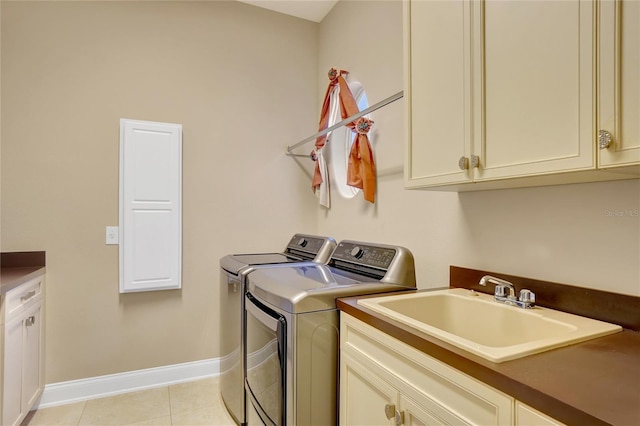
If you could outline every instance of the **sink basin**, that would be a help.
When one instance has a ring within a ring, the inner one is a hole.
[[[597,337],[622,331],[620,326],[555,310],[539,307],[524,309],[496,302],[492,296],[465,289],[452,289],[361,299],[358,304],[468,351],[494,362],[501,362],[588,340]]]

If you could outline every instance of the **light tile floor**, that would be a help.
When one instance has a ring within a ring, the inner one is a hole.
[[[151,389],[38,410],[31,412],[20,426],[114,425],[181,426],[201,425],[214,426],[234,426],[235,424],[227,412],[221,399],[219,387],[219,377]]]

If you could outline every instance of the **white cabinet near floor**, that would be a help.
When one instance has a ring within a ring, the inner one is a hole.
[[[44,337],[44,289],[45,279],[43,275],[27,282],[7,292],[2,298],[0,310],[0,319],[2,344],[0,353],[1,357],[2,380],[0,392],[1,397],[0,416],[2,425],[19,425],[30,410],[44,389]]]
[[[456,370],[346,314],[341,313],[340,410],[340,425],[409,425],[426,424],[430,425],[451,424],[504,425],[513,424],[513,398]]]
[[[461,0],[432,2],[404,1],[406,129],[405,187],[456,190],[491,189],[632,178],[640,174],[640,126],[637,119],[640,109],[639,63],[640,39],[637,22],[640,17],[639,2],[622,0],[524,1],[517,2]],[[607,148],[598,149],[599,135],[607,128],[613,141]]]

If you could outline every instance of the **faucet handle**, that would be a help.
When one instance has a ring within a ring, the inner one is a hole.
[[[522,289],[519,294],[519,301],[532,304],[535,303],[535,293],[527,289]]]
[[[509,295],[508,287],[507,286],[498,284],[495,287],[494,295],[497,297],[508,297]]]

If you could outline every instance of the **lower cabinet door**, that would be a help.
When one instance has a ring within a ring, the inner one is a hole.
[[[23,322],[20,318],[6,324],[4,330],[4,345],[5,349],[4,360],[2,413],[1,425],[12,425],[17,424],[17,421],[21,414],[22,410],[21,400],[22,396],[21,387],[22,377],[23,345]]]
[[[402,393],[392,384],[377,375],[372,367],[363,364],[350,355],[345,354],[341,363],[340,424],[369,426],[382,425],[399,425],[412,426],[423,425],[434,426],[467,424],[464,420],[440,407],[436,407],[434,403],[423,396],[419,402]]]
[[[22,406],[25,411],[30,409],[38,396],[41,385],[41,337],[43,333],[42,326],[42,305],[38,305],[34,310],[27,314],[23,322],[23,362],[22,389]]]
[[[347,426],[358,426],[395,425],[395,413],[398,400],[398,391],[392,386],[364,367],[356,360],[346,354],[342,354],[340,378],[340,425]],[[394,415],[390,416],[393,411]]]
[[[426,425],[431,426],[453,424],[461,425],[466,423],[460,419],[456,419],[452,422],[448,422],[444,421],[425,409],[425,406],[417,403],[413,400],[401,394],[400,397],[400,412],[399,412],[401,424],[407,426],[411,426]]]

